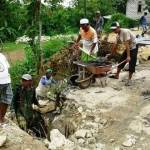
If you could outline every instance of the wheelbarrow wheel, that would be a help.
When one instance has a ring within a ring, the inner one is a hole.
[[[91,78],[88,79],[79,83],[79,87],[82,89],[88,88],[90,86],[91,82]]]
[[[83,79],[79,79],[81,78],[76,79],[76,83],[78,83],[78,86],[82,89],[84,89],[90,86],[93,76],[93,74],[92,74],[87,77]]]

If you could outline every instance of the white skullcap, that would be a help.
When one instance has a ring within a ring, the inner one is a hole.
[[[32,80],[32,76],[29,74],[24,74],[22,77],[22,79],[27,80]]]
[[[80,24],[89,24],[89,20],[85,18],[84,18],[80,20]]]

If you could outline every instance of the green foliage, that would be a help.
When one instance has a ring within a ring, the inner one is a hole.
[[[146,10],[147,8],[150,13],[150,0],[145,0],[147,7],[146,5]]]
[[[82,15],[77,9],[70,8],[66,9],[62,8],[58,8],[52,11],[52,10],[45,8],[43,8],[41,15],[42,25],[42,29],[44,34],[46,35],[50,35],[50,36],[58,34],[69,33],[73,32],[71,33],[77,32],[77,31],[79,27],[79,21]]]
[[[1,0],[0,3],[0,34],[0,38],[4,41],[9,40],[13,40],[18,36],[22,35],[24,31],[25,27],[25,11],[24,7],[23,7],[17,2],[13,2],[10,0]]]
[[[121,27],[126,28],[132,28],[136,26],[138,26],[139,21],[138,20],[134,20],[129,18],[122,14],[118,13],[114,14],[116,15],[112,15],[111,21],[110,19],[105,25],[105,28],[104,28],[106,32],[110,32],[111,30],[110,31],[110,27],[113,21],[114,23],[115,21],[119,22]]]
[[[28,45],[26,45],[25,50],[25,59],[21,61],[17,61],[16,63],[12,64],[11,65],[10,72],[12,80],[12,82],[13,86],[20,82],[20,80],[21,76],[25,73],[28,73],[32,75],[36,75],[37,70],[36,69],[36,58],[35,58],[32,50],[30,46]],[[72,37],[68,36],[55,36],[50,40],[44,43],[42,43],[42,47],[44,55],[44,58],[49,58],[55,53],[66,46],[67,45],[67,41]],[[16,44],[10,43],[7,44],[7,43],[3,45],[7,45],[12,47]]]
[[[26,44],[20,43],[17,44],[13,42],[5,42],[3,46],[4,51],[7,52],[14,51],[23,50],[26,46]]]
[[[10,72],[12,81],[12,85],[14,86],[19,83],[22,75],[28,73],[32,75],[35,75],[36,70],[35,69],[35,59],[32,51],[30,47],[28,45],[25,49],[25,59],[22,61],[18,61],[11,65]]]
[[[13,87],[20,82],[21,77],[23,74],[28,72],[27,68],[24,67],[24,62],[18,62],[20,61],[16,62],[16,63],[11,65],[10,71],[12,83]]]
[[[64,8],[59,4],[63,1],[61,0],[46,0],[44,1],[48,2],[49,6],[40,5],[42,6],[40,8],[39,1],[35,0],[24,0],[25,4],[29,4],[27,5],[22,5],[18,2],[20,1],[5,0],[1,0],[0,3],[0,37],[3,41],[10,40],[15,40],[16,37],[21,36],[25,33],[31,37],[35,36],[38,32],[38,26],[39,26],[35,21],[35,20],[39,21],[39,15],[40,15],[41,16],[42,28],[42,35],[48,35],[50,36],[58,34],[74,33],[78,32],[79,28],[79,21],[81,18],[86,17],[90,20],[91,24],[92,24],[94,16],[95,16],[95,11],[100,10],[102,15],[107,15],[114,14],[117,12],[125,13],[126,9],[126,4],[127,0],[86,0],[86,4],[84,0],[74,0],[74,7],[70,8]],[[131,27],[133,22],[128,20],[128,21]],[[146,1],[149,7],[150,0],[146,0]],[[41,13],[39,14],[38,11],[40,9],[41,9]],[[85,16],[85,10],[87,15]]]
[[[48,41],[42,44],[43,54],[44,54],[44,58],[49,58],[54,54],[68,45],[68,42],[66,41],[70,41],[72,37],[72,36],[59,35],[57,36],[52,37],[49,41]]]
[[[126,5],[128,0],[114,0],[112,1],[113,7],[116,11],[117,12],[125,14],[126,12]]]

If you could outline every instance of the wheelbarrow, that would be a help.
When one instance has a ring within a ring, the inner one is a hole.
[[[100,79],[104,77],[107,77],[108,74],[111,73],[112,69],[113,69],[125,62],[127,60],[125,60],[120,63],[116,65],[113,65],[109,62],[105,62],[101,63],[103,62],[98,63],[93,61],[94,62],[83,63],[85,62],[77,61],[72,62],[78,66],[78,74],[73,75],[73,76],[71,77],[75,79],[74,84],[75,82],[77,86],[78,85],[81,89],[85,89],[85,88],[89,87],[92,82],[95,81],[95,78],[100,78]],[[105,81],[105,85],[101,82],[102,87],[104,87],[106,84],[106,78]]]

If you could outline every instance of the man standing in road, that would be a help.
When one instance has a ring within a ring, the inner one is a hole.
[[[1,53],[0,54],[0,124],[6,123],[5,122],[5,121],[4,117],[6,113],[8,106],[9,104],[10,106],[13,96],[11,85],[11,81],[9,71],[9,64],[5,56]]]
[[[147,32],[147,20],[146,15],[147,17],[147,12],[144,12],[144,14],[140,19],[140,23],[142,27],[142,34],[141,34],[144,38],[144,34]]]
[[[111,58],[115,53],[117,49],[118,44],[123,44],[125,47],[125,49],[122,55],[121,56],[119,63],[125,60],[127,61],[118,66],[117,71],[117,73],[113,76],[112,77],[116,78],[114,79],[119,79],[119,75],[122,68],[123,69],[126,63],[129,62],[129,74],[128,79],[126,85],[126,86],[130,86],[131,84],[131,80],[132,76],[135,71],[135,68],[137,59],[138,47],[137,48],[135,40],[136,38],[133,34],[129,29],[120,28],[120,26],[118,22],[113,22],[111,26],[112,31],[117,34],[116,44],[115,42],[112,47],[112,51],[111,54],[108,55],[108,58]]]

